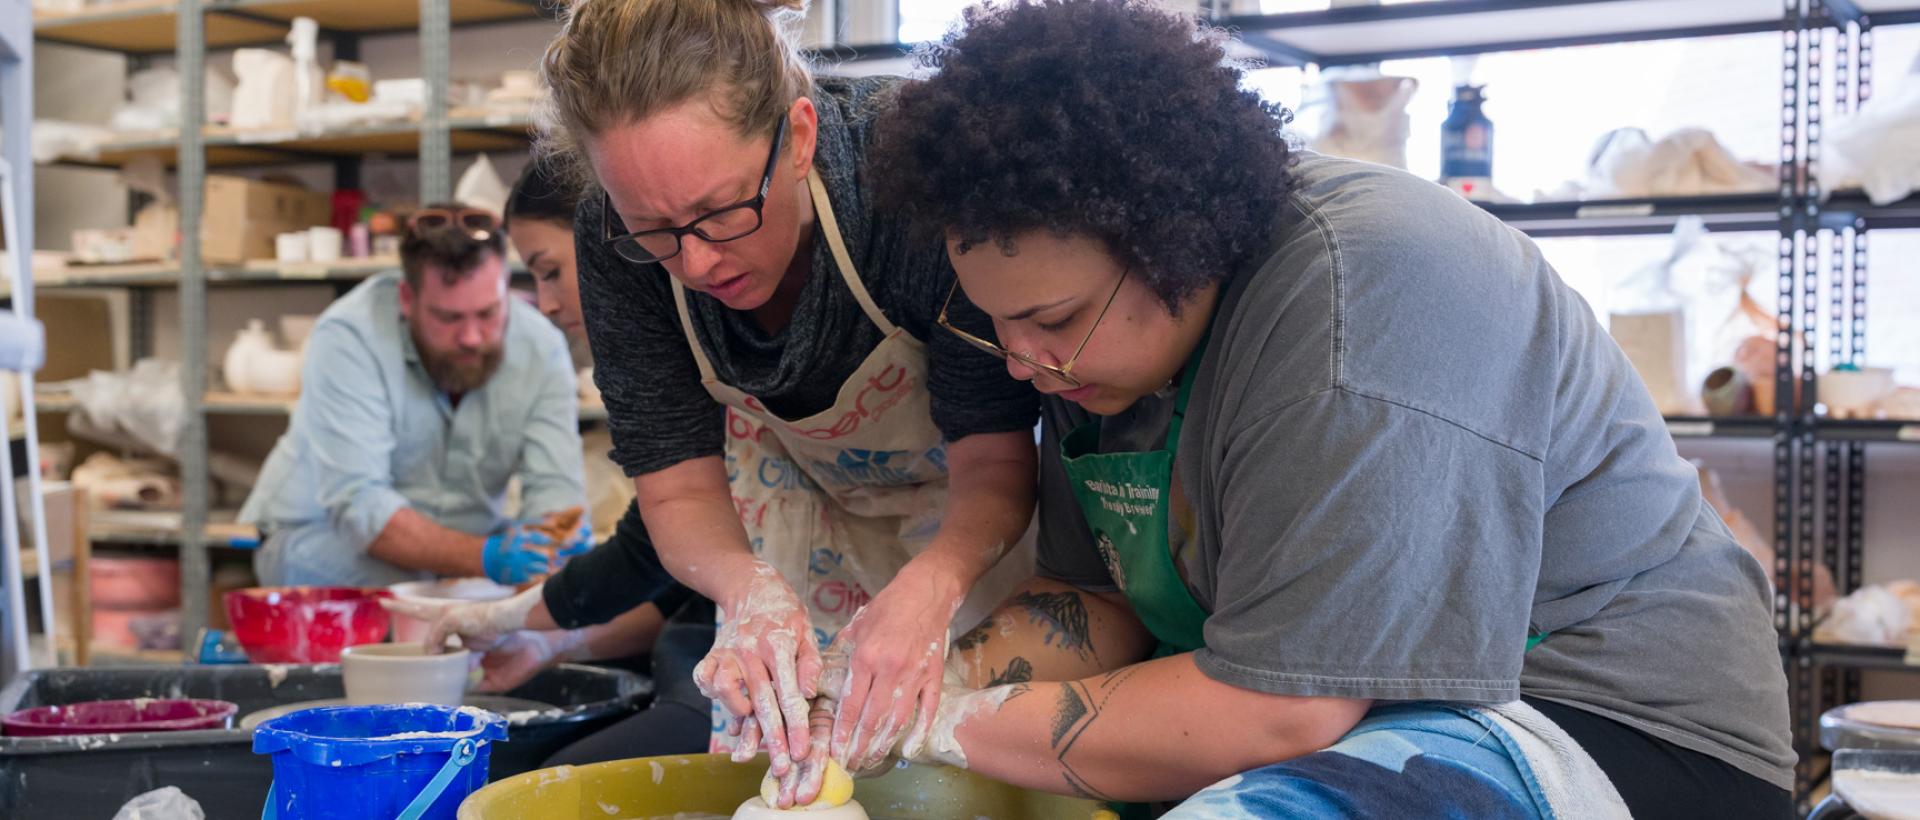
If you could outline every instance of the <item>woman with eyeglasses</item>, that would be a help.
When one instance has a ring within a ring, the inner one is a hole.
[[[575,221],[580,303],[615,441],[613,457],[634,478],[639,512],[657,554],[676,579],[719,604],[717,641],[695,673],[742,757],[765,745],[775,774],[818,773],[828,756],[855,765],[880,758],[937,699],[950,626],[978,617],[1031,571],[1031,558],[1005,557],[1027,530],[1032,504],[1037,396],[934,321],[953,276],[938,240],[909,240],[899,219],[874,208],[866,159],[875,124],[887,119],[897,79],[815,79],[791,39],[800,4],[751,0],[586,0],[572,5],[542,64],[556,125],[546,150],[575,161],[592,188]],[[636,604],[621,565],[602,548],[571,563],[530,610],[490,614],[474,626],[572,626]],[[809,702],[823,694],[833,701],[834,731],[809,737]],[[985,337],[992,328],[964,299],[956,299],[947,320]]]
[[[931,730],[906,739],[903,756],[960,765],[1022,786],[1119,801],[1187,801],[1166,817],[1790,817],[1794,759],[1766,576],[1708,507],[1645,389],[1590,307],[1554,273],[1532,241],[1439,186],[1392,169],[1291,150],[1283,112],[1244,88],[1219,35],[1143,0],[1019,0],[966,12],[965,27],[926,53],[930,79],[903,88],[870,167],[883,203],[945,238],[962,293],[992,317],[998,340],[957,333],[1043,392],[1040,576],[981,629],[958,640],[952,666],[967,679],[943,697]]]

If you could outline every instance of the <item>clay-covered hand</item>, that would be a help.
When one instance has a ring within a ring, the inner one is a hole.
[[[946,652],[949,624],[964,597],[965,588],[938,564],[911,562],[841,630],[828,654],[849,659],[843,676],[836,665],[824,692],[839,699],[831,743],[832,754],[857,773],[880,765],[905,734],[916,727],[915,714],[928,718],[935,714],[941,697],[942,662]]]
[[[426,621],[431,626],[424,643],[430,652],[439,651],[449,635],[458,635],[464,647],[477,650],[487,650],[502,637],[510,633],[526,629],[528,614],[541,599],[541,587],[535,586],[508,598],[493,601],[449,602],[407,601],[389,598],[381,599],[381,605],[389,611]]]
[[[769,772],[769,780],[763,783],[762,796],[770,806],[782,809],[819,805],[836,807],[851,798],[852,784],[845,768],[829,754],[828,748],[836,703],[824,695],[815,699],[808,720],[810,750],[805,759],[790,767],[784,776],[774,778]]]
[[[967,768],[967,757],[956,736],[961,726],[975,717],[995,713],[1008,698],[1027,689],[1029,685],[1024,683],[997,686],[982,690],[969,688],[959,683],[957,675],[948,673],[937,710],[930,718],[924,715],[914,723],[914,728],[903,738],[897,751],[898,757],[918,764],[939,764],[962,768]]]
[[[729,731],[740,736],[733,755],[736,761],[750,760],[764,741],[776,776],[784,776],[795,759],[805,759],[810,751],[807,721],[810,699],[817,695],[821,661],[801,599],[771,566],[757,561],[752,571],[722,603],[723,615],[712,649],[694,670],[694,681],[704,695],[719,702],[732,718]]]
[[[546,548],[552,542],[546,535],[522,525],[516,524],[489,536],[484,543],[482,554],[483,569],[486,576],[497,583],[508,585],[517,585],[549,572],[550,564]]]
[[[522,630],[508,633],[492,643],[480,660],[483,676],[476,688],[482,692],[504,693],[516,689],[541,671],[558,662],[576,660],[585,646],[584,632],[580,630]]]

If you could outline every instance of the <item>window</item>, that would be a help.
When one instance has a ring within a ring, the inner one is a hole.
[[[973,0],[898,0],[898,41],[904,43],[914,43],[937,40],[944,36],[950,27],[959,23],[963,9],[976,4]]]

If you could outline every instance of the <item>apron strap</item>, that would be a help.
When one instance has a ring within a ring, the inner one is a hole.
[[[807,178],[811,196],[815,206],[815,213],[841,277],[867,317],[878,327],[883,337],[892,335],[897,328],[876,305],[860,278],[844,243],[831,202],[817,172],[810,171]],[[689,311],[685,288],[678,280],[670,278],[680,324],[694,356],[703,381],[715,381],[715,372],[694,331]]]
[[[680,323],[700,373],[703,383],[711,383],[717,380],[711,363],[695,334],[690,317],[685,289],[678,280],[669,276]]]
[[[893,324],[876,305],[861,280],[846,248],[827,192],[817,172],[810,172],[808,176],[809,189],[815,206],[815,213],[843,279],[867,316],[881,331],[883,336],[891,335],[896,329]]]
[[[1185,414],[1201,362],[1207,349],[1212,327],[1210,320],[1207,330],[1203,332],[1199,343],[1192,352],[1181,372],[1172,416],[1169,425],[1164,449],[1171,453],[1177,453]]]

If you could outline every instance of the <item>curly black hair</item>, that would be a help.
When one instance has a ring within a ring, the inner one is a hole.
[[[954,237],[962,252],[988,241],[1013,254],[1013,238],[1035,230],[1096,238],[1146,282],[1171,310],[1208,284],[1225,279],[1268,247],[1271,223],[1289,188],[1292,157],[1283,130],[1292,115],[1239,86],[1243,71],[1226,59],[1223,34],[1141,0],[1016,0],[966,10],[963,26],[918,52],[918,63],[939,73],[900,89],[896,110],[880,126],[870,167],[882,205],[904,212],[921,231]]]

